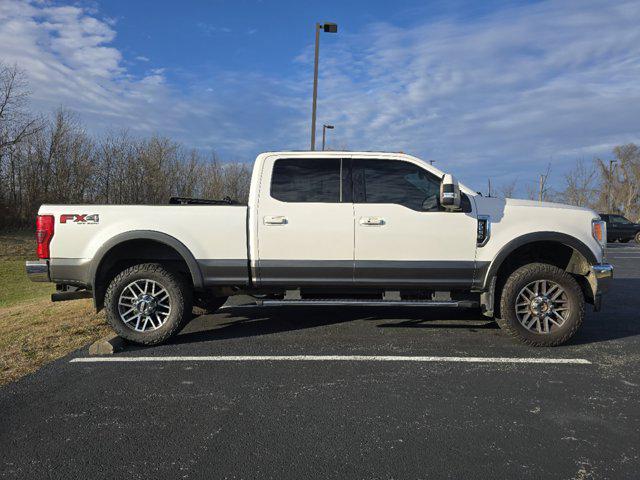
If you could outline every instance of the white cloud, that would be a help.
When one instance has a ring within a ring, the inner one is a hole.
[[[238,111],[231,111],[220,96],[208,97],[206,105],[200,96],[189,92],[189,85],[178,87],[167,82],[167,68],[154,68],[139,76],[135,76],[126,68],[122,53],[112,45],[116,32],[113,21],[100,19],[95,11],[72,6],[51,6],[47,3],[31,2],[24,0],[1,0],[0,5],[0,60],[7,63],[17,63],[29,76],[34,108],[46,112],[62,106],[78,112],[91,131],[100,132],[110,128],[127,128],[138,134],[160,133],[172,136],[192,146],[223,149],[235,155],[245,155],[256,150],[255,139],[244,140],[249,122],[238,116]],[[234,84],[247,88],[251,88],[241,79]],[[223,82],[216,87],[229,90]],[[146,57],[138,56],[137,61],[148,61]]]
[[[335,135],[352,148],[381,148],[413,151],[425,157],[438,159],[480,184],[490,175],[496,177],[526,176],[544,169],[550,160],[559,172],[577,157],[607,154],[611,145],[638,140],[640,57],[640,2],[593,2],[542,3],[505,9],[473,21],[439,20],[407,29],[382,23],[371,26],[365,33],[331,44],[336,51],[324,50],[319,111],[324,112],[323,120],[336,124]]]
[[[51,110],[61,105],[78,111],[92,123],[92,127],[108,126],[115,118],[130,119],[134,117],[141,97],[161,97],[169,93],[162,87],[153,88],[148,80],[158,80],[157,74],[135,79],[129,76],[122,64],[122,55],[118,50],[107,45],[115,38],[116,32],[108,23],[91,16],[78,7],[55,7],[44,4],[33,4],[16,0],[5,0],[0,8],[0,43],[3,47],[0,60],[9,63],[16,63],[28,73],[35,105],[43,110]],[[153,120],[147,120],[146,125],[153,126]],[[156,129],[162,125],[157,122]]]
[[[318,122],[337,125],[329,136],[330,145],[359,149],[403,150],[437,161],[440,168],[450,168],[472,183],[483,186],[490,175],[496,183],[513,178],[526,179],[545,169],[550,160],[558,174],[576,158],[607,154],[613,144],[639,140],[640,28],[640,2],[577,1],[545,2],[501,9],[493,13],[463,20],[443,17],[407,28],[391,23],[375,23],[356,33],[341,32],[322,43]],[[113,46],[117,25],[93,11],[15,0],[0,1],[0,59],[20,64],[30,77],[36,105],[44,111],[62,104],[78,111],[93,130],[99,131],[110,126],[130,128],[139,133],[161,132],[198,147],[212,147],[245,161],[260,150],[308,147],[313,45],[301,46],[300,54],[291,60],[286,74],[221,71],[217,66],[206,72],[184,72],[158,67],[137,78],[128,71],[121,52]],[[203,24],[199,28],[203,34],[229,33],[225,29]]]

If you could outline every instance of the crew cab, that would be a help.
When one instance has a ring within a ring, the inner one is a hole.
[[[56,300],[92,295],[97,309],[105,308],[108,321],[120,336],[140,344],[157,344],[177,333],[191,318],[194,304],[213,312],[233,294],[253,295],[259,305],[331,305],[472,307],[497,320],[500,326],[520,341],[533,346],[559,345],[572,337],[583,321],[586,303],[600,309],[602,294],[614,268],[603,261],[607,227],[593,210],[560,204],[484,197],[417,157],[400,153],[314,151],[260,153],[253,168],[248,205],[203,200],[175,199],[171,205],[41,205],[37,221],[38,261],[26,263],[27,274],[34,280],[57,283]]]

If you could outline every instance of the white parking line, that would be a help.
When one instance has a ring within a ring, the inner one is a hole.
[[[69,363],[110,363],[143,362],[310,362],[323,362],[327,361],[348,362],[455,362],[478,363],[521,363],[544,364],[580,364],[584,365],[591,364],[589,360],[578,358],[531,358],[509,357],[459,357],[437,356],[402,356],[336,355],[253,355],[251,356],[194,356],[114,357],[84,357],[71,359]]]

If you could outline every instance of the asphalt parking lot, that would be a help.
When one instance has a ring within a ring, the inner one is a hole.
[[[616,267],[616,279],[600,314],[589,313],[583,327],[569,345],[546,350],[518,345],[476,312],[419,309],[309,308],[227,308],[215,315],[198,318],[171,344],[150,348],[130,348],[109,358],[119,362],[86,363],[87,349],[80,350],[15,383],[0,388],[0,477],[5,478],[271,478],[275,479],[342,478],[384,479],[391,478],[637,478],[640,467],[640,247],[616,244],[609,249],[608,258]],[[408,362],[396,359],[405,356],[418,357]],[[312,356],[339,356],[328,361]]]

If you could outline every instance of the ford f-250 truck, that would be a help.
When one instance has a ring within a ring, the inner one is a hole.
[[[54,300],[92,296],[97,309],[105,308],[108,321],[119,335],[138,344],[156,344],[167,340],[191,319],[193,304],[214,311],[232,294],[249,294],[262,305],[475,306],[519,340],[532,346],[557,346],[572,337],[583,321],[586,302],[599,309],[605,284],[614,275],[612,266],[603,262],[607,228],[593,210],[559,204],[483,197],[422,160],[402,153],[324,152],[277,152],[258,155],[253,171],[248,205],[178,199],[179,204],[162,206],[42,205],[37,220],[38,262],[26,262],[27,273],[33,280],[56,282],[58,292],[52,296]]]

